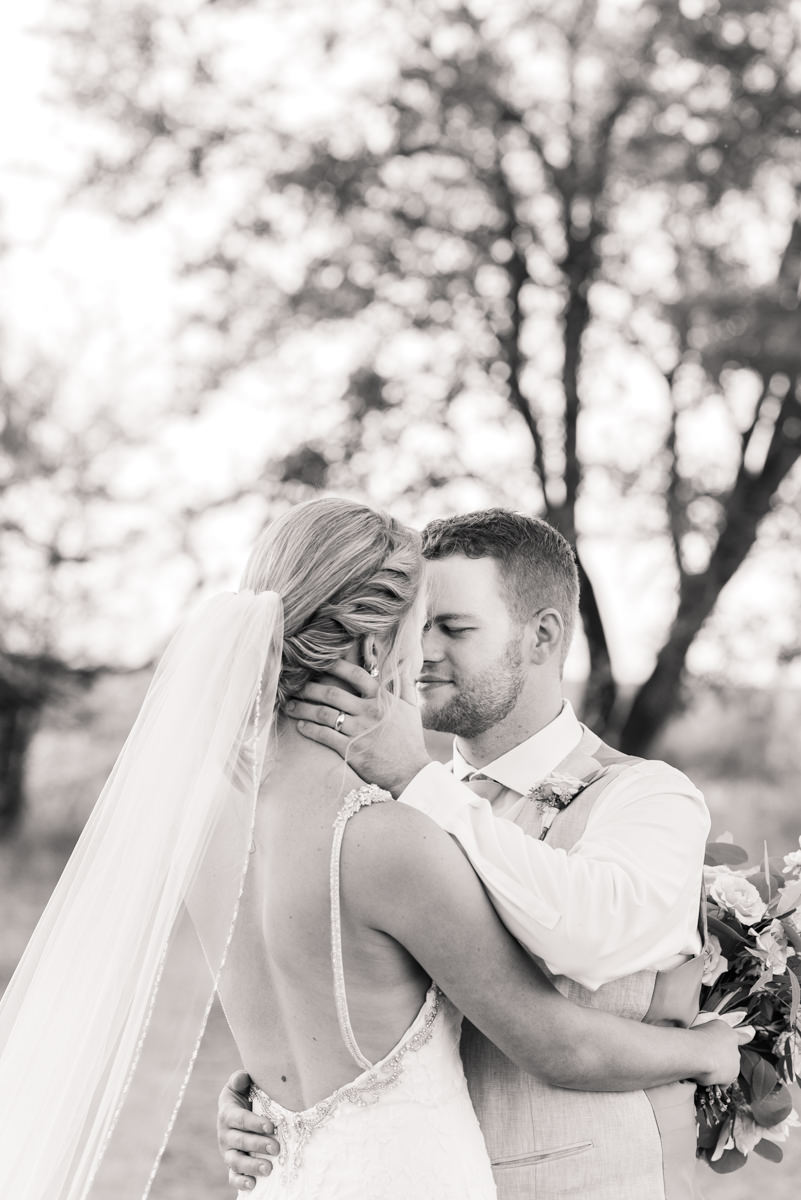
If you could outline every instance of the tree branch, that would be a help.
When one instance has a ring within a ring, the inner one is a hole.
[[[523,419],[532,440],[534,456],[534,468],[540,480],[546,514],[551,514],[543,439],[537,418],[522,388],[523,357],[521,343],[524,315],[522,303],[522,292],[529,278],[526,256],[519,244],[519,229],[514,196],[499,157],[497,157],[495,174],[496,192],[504,218],[502,234],[513,248],[507,269],[510,285],[508,298],[511,308],[510,328],[507,333],[495,332],[504,353],[509,370],[509,397],[513,406]]]
[[[668,389],[670,404],[670,413],[668,431],[664,442],[668,460],[668,478],[665,496],[669,531],[674,558],[680,581],[684,577],[685,571],[681,541],[685,523],[685,510],[681,500],[681,492],[682,478],[678,469],[677,440],[678,410],[676,405],[674,389],[675,368],[664,373]]]
[[[677,612],[667,640],[660,651],[652,673],[637,693],[621,734],[621,747],[630,752],[646,751],[666,712],[676,708],[676,695],[690,646],[713,609],[722,590],[742,564],[754,544],[760,524],[768,512],[780,485],[801,457],[801,402],[798,395],[798,378],[794,377],[781,405],[762,469],[757,475],[750,473],[742,462],[726,503],[726,522],[720,533],[705,572],[684,575]]]
[[[752,437],[761,417],[766,399],[771,393],[769,376],[763,376],[761,390],[756,402],[752,420],[741,434],[741,446],[740,467],[744,464],[745,457]]]

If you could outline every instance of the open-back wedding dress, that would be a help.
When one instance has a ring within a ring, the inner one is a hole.
[[[493,1200],[496,1194],[485,1144],[469,1097],[459,1052],[461,1016],[433,982],[417,1015],[395,1046],[380,1061],[371,1064],[359,1050],[350,1024],[343,967],[340,920],[340,864],[342,840],[348,822],[363,806],[392,799],[390,794],[371,784],[347,795],[336,818],[331,857],[331,949],[334,996],[344,1044],[362,1073],[318,1103],[300,1112],[287,1110],[256,1086],[250,1091],[254,1110],[273,1120],[282,1151],[270,1176],[262,1178],[253,1192],[239,1194],[259,1200],[423,1200]]]

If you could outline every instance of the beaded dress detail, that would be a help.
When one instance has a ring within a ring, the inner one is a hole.
[[[330,867],[331,947],[335,1002],[342,1039],[362,1073],[321,1101],[301,1112],[288,1110],[255,1086],[250,1090],[253,1110],[272,1119],[282,1149],[269,1176],[260,1178],[254,1191],[239,1194],[264,1200],[409,1200],[430,1196],[442,1200],[494,1200],[496,1192],[481,1131],[469,1099],[459,1051],[461,1016],[432,982],[417,1016],[392,1050],[373,1064],[360,1051],[350,1022],[343,969],[340,914],[340,863],[342,842],[348,821],[364,807],[393,798],[375,785],[367,785],[346,796],[335,821]]]

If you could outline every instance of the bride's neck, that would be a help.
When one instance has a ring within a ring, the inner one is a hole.
[[[319,770],[327,773],[333,767],[347,770],[346,764],[336,752],[304,736],[298,731],[297,722],[284,715],[279,713],[276,731],[276,761],[280,761],[282,768],[295,763],[302,764],[304,770]]]

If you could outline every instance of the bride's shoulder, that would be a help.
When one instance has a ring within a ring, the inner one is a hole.
[[[424,814],[394,799],[380,788],[359,781],[358,787],[350,796],[346,796],[341,811],[348,811],[350,830],[342,848],[348,867],[357,877],[362,873],[392,878],[398,875],[408,875],[410,867],[453,850],[455,846],[451,838]]]
[[[355,914],[372,927],[394,934],[398,907],[418,910],[421,905],[445,903],[458,904],[462,898],[468,901],[481,885],[459,845],[427,816],[403,803],[392,801],[370,805],[362,809],[354,820],[347,822],[351,828],[343,843],[341,876],[344,893]]]

